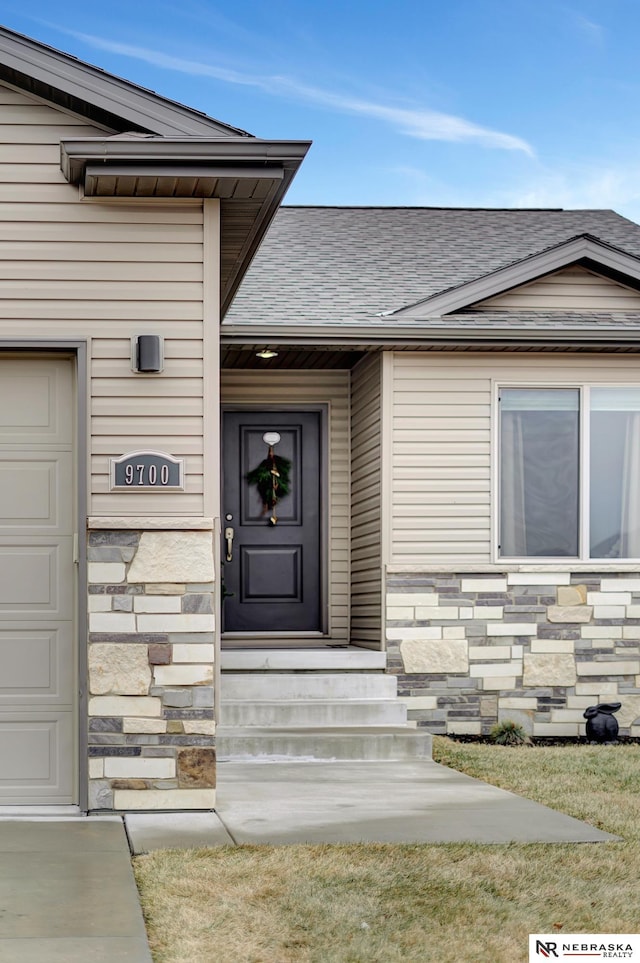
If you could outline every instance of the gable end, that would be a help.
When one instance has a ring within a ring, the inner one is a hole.
[[[613,279],[579,264],[575,264],[470,306],[468,310],[479,311],[525,310],[554,311],[640,311],[640,292],[630,285]]]

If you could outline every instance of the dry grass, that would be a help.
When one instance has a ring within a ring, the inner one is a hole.
[[[348,845],[220,848],[210,850],[158,852],[134,860],[155,963],[386,963],[398,961],[468,963],[490,958],[495,963],[523,963],[527,958],[527,937],[530,932],[638,932],[640,918],[640,746],[516,748],[460,744],[436,738],[434,759],[534,799],[624,837],[625,842],[595,845]]]

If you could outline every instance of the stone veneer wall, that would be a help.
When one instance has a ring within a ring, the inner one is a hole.
[[[88,552],[89,610],[88,662],[89,670],[89,809],[209,809],[215,802],[214,644],[212,532],[208,531],[119,531],[90,531]]]
[[[513,720],[534,736],[575,737],[585,733],[584,708],[601,701],[621,701],[622,709],[616,714],[622,734],[640,737],[640,575],[551,572],[512,572],[498,575],[449,574],[392,575],[387,578],[388,671],[398,675],[398,695],[408,706],[410,719],[436,733],[485,734],[496,721]]]

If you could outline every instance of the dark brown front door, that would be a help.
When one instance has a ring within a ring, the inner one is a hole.
[[[224,632],[257,633],[320,632],[322,628],[321,571],[321,411],[227,411],[223,417],[223,533],[230,536],[223,541],[224,582],[223,627]],[[257,487],[248,482],[247,477],[269,455],[269,432],[281,436],[272,453],[289,461],[289,493],[279,498],[274,511],[266,508]],[[278,518],[275,524],[271,521],[273,514]]]

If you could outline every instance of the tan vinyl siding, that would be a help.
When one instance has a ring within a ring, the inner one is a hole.
[[[263,371],[234,369],[221,371],[221,388],[223,405],[247,404],[267,408],[271,405],[294,408],[298,406],[329,404],[329,448],[328,549],[329,619],[330,639],[346,643],[349,637],[349,487],[349,371],[287,371],[267,370]]]
[[[77,188],[68,185],[59,168],[59,142],[62,137],[102,136],[105,131],[9,88],[0,86],[0,338],[87,338],[89,342],[90,515],[203,514],[203,205],[201,201],[81,201]],[[150,446],[185,459],[185,493],[109,493],[109,458]],[[143,376],[130,371],[131,337],[148,332],[165,338],[165,369],[160,376]]]
[[[473,308],[484,310],[508,309],[557,310],[620,311],[640,309],[640,293],[632,289],[579,266],[573,266],[554,273],[477,304]]]
[[[491,563],[491,541],[491,417],[495,384],[534,385],[538,384],[567,385],[589,383],[619,384],[640,382],[640,360],[632,357],[598,356],[554,357],[547,354],[509,355],[404,353],[394,355],[393,378],[392,564],[443,563]]]
[[[351,642],[379,647],[381,643],[381,608],[382,588],[381,565],[381,423],[382,417],[381,354],[360,361],[352,371],[351,408],[351,427],[352,449],[351,478]]]

